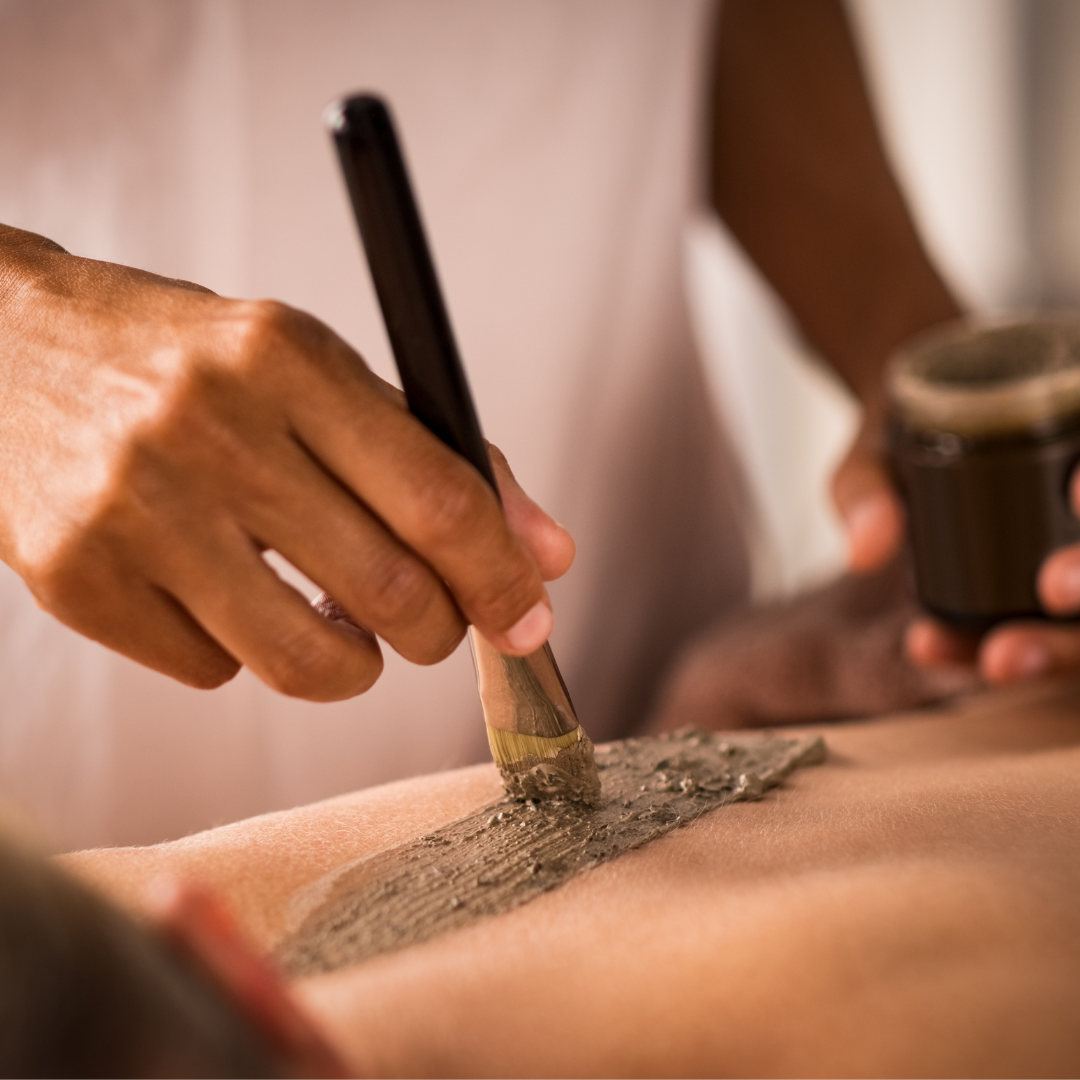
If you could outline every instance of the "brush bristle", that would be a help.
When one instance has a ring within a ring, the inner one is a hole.
[[[488,725],[487,730],[489,744],[493,758],[501,770],[516,771],[517,766],[555,758],[561,750],[573,745],[580,740],[583,730],[579,727],[566,734],[554,737],[541,737],[502,730]]]

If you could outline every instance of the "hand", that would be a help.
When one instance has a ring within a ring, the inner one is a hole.
[[[978,683],[973,673],[962,669],[920,671],[904,654],[904,632],[916,611],[906,559],[894,559],[886,568],[860,576],[848,575],[826,587],[791,600],[725,619],[690,645],[666,682],[647,728],[652,732],[687,726],[731,728],[817,722],[908,708],[972,688]]]
[[[904,647],[908,658],[927,671],[965,668],[977,670],[982,679],[991,684],[1005,684],[1046,675],[1080,669],[1080,628],[1035,621],[1016,621],[1002,624],[983,636],[958,630],[913,609]],[[884,409],[869,408],[858,438],[833,479],[833,496],[848,533],[850,569],[855,572],[873,571],[893,556],[903,542],[904,513],[884,462]],[[1039,597],[1048,611],[1059,616],[1080,615],[1080,543],[1054,552],[1043,565],[1038,582]],[[1073,510],[1080,515],[1080,469],[1073,476],[1070,493]]]
[[[283,693],[322,701],[346,698],[370,688],[382,669],[376,632],[407,659],[428,665],[453,651],[470,622],[507,653],[526,654],[547,640],[553,621],[543,580],[563,574],[573,559],[573,541],[516,484],[501,454],[492,451],[506,513],[478,473],[410,416],[400,393],[373,375],[356,353],[317,320],[277,303],[225,300],[203,289],[123,267],[72,257],[41,237],[0,227],[0,469],[0,557],[25,579],[41,607],[81,633],[192,686],[213,687],[229,679],[242,663]],[[260,557],[271,547],[334,596],[369,633],[323,618]]]

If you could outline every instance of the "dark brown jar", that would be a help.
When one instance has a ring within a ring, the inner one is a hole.
[[[1080,522],[1069,505],[1069,479],[1080,456],[1080,319],[1080,315],[990,323],[960,322],[916,340],[893,360],[888,379],[893,413],[890,434],[891,457],[907,508],[919,598],[930,612],[956,626],[980,630],[1007,618],[1047,618],[1035,591],[1039,568],[1049,552],[1080,539]]]

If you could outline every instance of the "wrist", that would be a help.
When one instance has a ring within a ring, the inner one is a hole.
[[[43,236],[10,226],[0,224],[0,300],[9,314],[24,303],[37,286],[43,285],[48,277],[58,269],[57,264],[60,259],[69,264],[75,259],[59,245]]]
[[[69,254],[60,245],[48,238],[32,232],[7,225],[0,224],[0,249],[16,252],[23,252],[30,253],[37,252],[57,254]]]

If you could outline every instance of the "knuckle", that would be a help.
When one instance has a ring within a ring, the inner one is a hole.
[[[324,353],[328,329],[313,316],[277,301],[269,300],[242,301],[235,314],[235,339],[232,350],[232,366],[246,376],[279,383],[284,369],[299,362],[315,363]],[[281,363],[284,357],[288,357],[289,365]]]
[[[233,679],[241,669],[241,664],[222,650],[219,655],[205,658],[197,665],[178,677],[193,688],[210,690],[218,688]]]
[[[12,564],[29,588],[40,607],[65,620],[75,613],[92,611],[117,584],[117,564],[125,566],[129,574],[133,568],[131,557],[124,561],[125,547],[116,535],[116,525],[107,509],[72,523],[59,535],[22,537],[17,559]]]
[[[315,701],[332,701],[363,693],[374,684],[382,670],[382,659],[377,647],[357,651],[354,645],[345,645],[336,631],[320,625],[299,627],[279,644],[276,655],[263,674],[264,680],[274,689],[288,696]]]
[[[437,664],[448,658],[457,648],[465,636],[466,626],[463,620],[459,618],[453,620],[449,630],[433,640],[424,642],[414,654],[408,657],[412,662],[425,666]]]
[[[295,316],[299,314],[278,301],[268,300],[243,301],[235,312],[236,354],[238,360],[260,362],[268,352],[274,351],[289,335]]]
[[[388,639],[398,653],[412,663],[427,666],[439,663],[454,652],[464,637],[467,626],[457,609],[448,605],[448,611],[428,620],[420,634],[394,635]]]
[[[484,619],[499,630],[507,630],[540,598],[539,577],[534,568],[523,558],[506,561],[479,586],[471,600],[470,607],[482,615]]]
[[[195,358],[188,356],[154,386],[147,395],[141,422],[133,424],[129,444],[132,454],[146,459],[176,445],[195,445],[208,418],[210,404],[220,392],[213,372]]]
[[[144,552],[130,544],[125,533],[130,531],[134,511],[123,489],[116,484],[97,481],[68,502],[65,519],[52,517],[19,534],[8,561],[22,578],[41,607],[56,615],[91,609],[117,585],[117,566],[122,568],[121,579],[132,574]]]
[[[275,657],[270,667],[269,680],[273,688],[288,696],[306,698],[318,695],[328,682],[336,681],[335,650],[328,644],[328,632],[306,628],[294,632],[281,641]]]
[[[430,573],[415,560],[405,556],[397,556],[371,576],[367,601],[364,606],[366,618],[376,624],[411,624],[419,622],[430,608],[435,597],[437,588]]]
[[[63,549],[39,549],[20,558],[19,572],[40,606],[46,610],[55,613],[65,608],[71,595],[78,590],[79,573],[69,552]]]
[[[471,476],[452,478],[442,477],[425,492],[421,500],[421,510],[418,528],[419,541],[422,546],[437,549],[460,544],[490,516],[494,499],[479,480]]]

